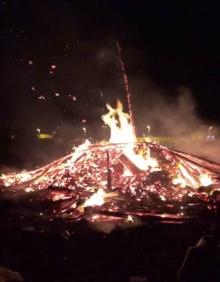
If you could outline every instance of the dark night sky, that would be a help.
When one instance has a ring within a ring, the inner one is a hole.
[[[68,145],[61,144],[55,148],[60,154],[69,148],[70,140],[78,136],[82,137],[82,126],[86,126],[90,135],[100,137],[101,116],[105,111],[105,102],[114,103],[118,97],[125,101],[115,41],[119,40],[130,81],[136,115],[139,113],[139,104],[143,113],[147,105],[148,93],[153,86],[163,90],[161,94],[173,100],[177,95],[177,89],[184,86],[191,89],[199,117],[209,122],[220,123],[219,108],[220,73],[219,14],[219,8],[210,4],[183,4],[179,1],[174,6],[164,1],[132,1],[126,0],[106,1],[30,0],[0,0],[0,56],[1,60],[0,77],[0,124],[1,160],[11,165],[22,164],[35,152],[35,163],[43,161],[44,150],[38,142],[36,136],[36,128],[49,133],[56,131],[56,137],[68,139]],[[53,149],[49,152],[47,147],[46,152],[51,158],[56,155]],[[86,124],[82,123],[85,118]]]

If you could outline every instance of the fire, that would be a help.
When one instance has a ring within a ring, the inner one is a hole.
[[[26,187],[25,192],[30,193],[30,192],[34,192],[34,189],[32,188],[27,188]]]
[[[173,184],[181,187],[182,188],[186,187],[187,185],[187,181],[186,183],[185,179],[180,176],[173,178],[172,181]]]
[[[209,174],[205,173],[199,173],[198,177],[196,178],[191,175],[184,166],[184,165],[180,163],[178,164],[179,172],[178,177],[174,178],[173,179],[172,181],[174,185],[178,185],[183,188],[187,186],[192,188],[197,189],[202,186],[206,187],[214,183],[211,176]]]
[[[105,124],[107,124],[110,128],[110,133],[111,133],[109,141],[111,143],[135,143],[137,140],[133,129],[131,124],[129,115],[128,114],[123,112],[123,108],[122,104],[118,99],[116,109],[112,108],[108,103],[106,106],[109,111],[108,113],[102,116],[102,118]]]
[[[0,188],[7,191],[30,193],[30,196],[42,193],[42,199],[47,199],[56,205],[56,214],[67,213],[74,218],[86,216],[86,206],[97,212],[100,210],[103,214],[91,214],[90,220],[93,221],[102,218],[112,218],[111,213],[117,213],[117,218],[121,216],[127,222],[133,223],[134,219],[131,215],[143,214],[152,210],[156,213],[160,209],[161,214],[165,213],[167,209],[171,209],[170,202],[181,202],[184,195],[200,199],[200,190],[204,191],[202,200],[206,201],[209,196],[219,184],[220,174],[220,166],[183,153],[174,151],[153,142],[138,142],[131,123],[130,116],[123,111],[122,103],[118,100],[116,109],[107,104],[108,113],[102,116],[104,123],[110,127],[110,138],[108,143],[91,144],[88,140],[74,149],[70,154],[47,165],[32,171],[23,171],[19,173],[1,174],[0,179]]]
[[[15,182],[18,183],[22,183],[30,180],[32,177],[31,173],[24,170],[21,172],[16,174],[16,172],[10,175],[14,177],[9,177],[9,175],[2,174],[2,176],[0,178],[1,179],[4,181],[5,185],[6,186],[10,186],[14,184]]]
[[[72,153],[71,158],[67,163],[67,167],[72,166],[73,166],[77,159],[81,157],[84,152],[88,149],[91,144],[89,140],[86,140],[85,142],[76,148],[75,149],[74,153]]]
[[[99,189],[99,190],[88,199],[87,199],[83,205],[84,207],[93,206],[100,206],[104,204],[105,202],[105,198],[106,194],[104,190],[103,189]]]
[[[195,187],[197,187],[197,182],[195,180],[189,173],[184,166],[180,163],[178,166],[179,168],[180,174],[183,176],[185,184],[194,188]]]
[[[102,189],[101,188],[96,192],[83,203],[79,208],[80,211],[83,211],[85,207],[90,207],[101,206],[110,199],[114,198],[114,197],[118,196],[118,193],[114,192],[107,193]]]
[[[212,179],[210,175],[203,173],[205,174],[201,174],[199,178],[201,186],[204,186],[205,187],[210,185],[213,184],[213,183]]]
[[[132,216],[130,215],[129,214],[126,218],[126,222],[131,224],[134,223],[134,220]]]
[[[157,160],[151,157],[150,153],[150,149],[148,147],[147,153],[143,154],[141,152],[135,153],[135,147],[137,142],[137,138],[134,132],[131,122],[130,117],[127,113],[123,112],[123,108],[122,104],[118,99],[116,109],[112,108],[108,103],[106,106],[109,111],[107,114],[102,116],[103,121],[110,127],[111,133],[109,143],[121,143],[125,145],[123,152],[125,156],[129,159],[141,170],[145,171],[149,169],[153,171],[160,170]]]

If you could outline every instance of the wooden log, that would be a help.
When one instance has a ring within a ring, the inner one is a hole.
[[[119,157],[119,161],[134,175],[139,174],[142,172],[128,157],[124,154],[121,154]]]

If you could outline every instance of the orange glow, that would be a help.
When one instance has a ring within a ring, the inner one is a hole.
[[[118,194],[114,192],[108,193],[107,193],[102,189],[100,187],[100,189],[84,202],[83,206],[84,208],[90,206],[101,206],[106,202],[108,198],[112,198],[116,196],[118,196]]]
[[[105,200],[105,196],[106,194],[103,189],[99,189],[99,190],[88,199],[87,199],[83,205],[84,207],[93,206],[100,206],[104,204]]]
[[[145,142],[138,142],[131,123],[130,116],[123,111],[122,103],[117,101],[116,109],[107,104],[108,113],[101,117],[110,130],[110,136],[109,141],[104,143],[92,144],[87,140],[79,146],[73,149],[71,153],[49,164],[29,172],[25,171],[0,175],[0,185],[4,188],[1,190],[22,191],[28,193],[36,191],[41,195],[41,190],[48,189],[46,193],[42,193],[50,200],[54,202],[55,206],[61,205],[59,211],[62,213],[66,212],[75,218],[79,216],[89,216],[95,221],[105,217],[105,212],[112,213],[116,217],[126,211],[123,216],[123,223],[137,223],[132,210],[147,210],[152,204],[151,197],[157,193],[161,208],[166,205],[170,207],[172,201],[182,201],[184,195],[191,197],[198,195],[203,197],[206,191],[208,196],[216,185],[207,189],[200,188],[219,183],[219,177],[220,166],[214,165],[209,162],[190,155],[174,151],[149,140]],[[94,210],[98,214],[90,216]],[[89,208],[87,213],[86,207],[95,207],[95,209]],[[86,133],[86,127],[83,127],[84,133]],[[33,192],[29,197],[35,196]],[[83,118],[82,123],[87,122]],[[184,215],[182,209],[180,215]],[[41,134],[38,128],[37,133]]]
[[[132,124],[131,126],[130,118],[128,114],[123,112],[123,108],[122,104],[118,99],[116,109],[112,108],[108,103],[106,106],[109,111],[108,113],[102,116],[102,118],[105,124],[106,124],[110,127],[111,133],[109,141],[111,143],[133,143],[137,141],[136,137],[133,131]]]
[[[173,179],[172,181],[174,185],[179,185],[180,187],[184,187],[189,186],[196,189],[202,186],[206,187],[214,183],[210,175],[201,172],[198,176],[198,178],[193,177],[186,169],[183,164],[179,163],[178,166],[179,172],[178,177],[174,178]]]
[[[210,175],[203,173],[205,174],[201,174],[199,178],[201,186],[206,186],[204,187],[211,185],[213,182],[211,176],[208,176]]]
[[[130,119],[129,115],[127,113],[123,112],[123,108],[122,104],[118,99],[116,109],[112,108],[108,103],[106,106],[109,111],[108,113],[102,116],[103,121],[109,126],[111,131],[109,143],[124,143],[125,145],[123,152],[139,169],[145,171],[149,169],[152,171],[160,170],[157,160],[151,157],[150,153],[150,149],[148,149],[147,154],[144,155],[140,153],[136,153],[134,150],[136,145],[137,139],[134,132]]]

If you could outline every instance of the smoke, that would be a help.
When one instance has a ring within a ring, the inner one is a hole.
[[[162,144],[171,148],[193,154],[215,162],[220,162],[220,155],[219,148],[220,142],[217,138],[216,135],[219,130],[215,125],[211,130],[209,130],[211,125],[200,118],[197,112],[197,106],[191,90],[185,87],[180,87],[174,95],[150,85],[144,98],[140,100],[136,98],[134,101],[136,122],[139,136],[149,134],[147,127],[150,127],[150,135],[154,137],[158,135],[158,141]],[[134,87],[134,91],[142,91],[147,88],[138,81],[138,86],[135,86],[137,82],[133,82]],[[215,141],[210,141],[206,138],[210,134],[215,136]]]
[[[177,81],[171,79],[167,82],[162,79],[169,78],[169,72],[161,74],[161,80],[157,77],[151,77],[150,64],[149,58],[142,53],[126,46],[125,52],[122,53],[129,82],[130,89],[132,93],[132,102],[135,120],[136,132],[138,136],[148,135],[150,126],[152,136],[159,136],[159,142],[169,147],[196,155],[212,161],[220,162],[220,154],[218,149],[219,141],[208,142],[206,137],[210,134],[209,129],[211,125],[200,117],[198,113],[202,106],[195,99],[196,95],[192,92],[195,91],[184,85],[179,87]],[[107,48],[99,50],[98,57],[99,64],[106,68],[113,67],[115,75],[113,80],[111,76],[109,81],[114,82],[115,89],[117,92],[113,94],[112,85],[106,85],[107,93],[109,88],[110,95],[105,96],[108,102],[112,103],[116,96],[123,102],[125,111],[128,112],[128,108],[121,68],[119,62],[119,56],[116,47],[114,52],[110,52]],[[215,130],[212,130],[211,134],[216,134],[219,129],[214,125]],[[175,70],[182,76],[181,66]],[[116,81],[122,82],[117,85]],[[160,64],[158,68],[158,72],[160,69]]]
[[[195,130],[199,126],[200,122],[197,116],[196,117],[195,105],[190,92],[188,89],[179,89],[178,94],[173,97],[167,97],[165,93],[162,93],[157,90],[150,90],[145,97],[144,101],[137,101],[138,105],[138,109],[141,110],[141,118],[139,117],[140,115],[136,113],[138,124],[141,127],[142,131],[147,124],[151,125],[151,129],[152,133],[159,134],[165,134],[169,136],[178,136],[190,133]]]
[[[76,60],[64,59],[60,55],[58,59],[51,58],[45,61],[45,53],[39,53],[38,58],[31,67],[34,76],[25,91],[22,85],[26,85],[25,75],[20,86],[17,90],[11,89],[17,94],[12,96],[17,99],[13,105],[19,105],[5,125],[5,135],[16,137],[12,140],[3,140],[2,142],[5,153],[1,153],[2,158],[1,162],[6,165],[29,169],[30,167],[39,166],[70,152],[72,146],[83,142],[86,137],[96,141],[109,138],[108,130],[101,121],[101,117],[105,112],[105,103],[115,104],[117,97],[124,103],[127,112],[126,98],[121,67],[119,61],[119,55],[115,43],[115,37],[111,38],[103,34],[103,37],[95,36],[91,39],[82,38],[74,43],[70,41],[64,42],[62,47],[68,56]],[[165,145],[216,161],[220,161],[220,155],[215,145],[204,151],[205,144],[195,141],[191,142],[191,138],[197,131],[201,132],[204,141],[210,125],[205,123],[198,117],[196,104],[190,89],[182,87],[175,91],[158,88],[153,83],[149,74],[147,57],[141,49],[127,46],[122,51],[122,55],[128,75],[130,88],[132,92],[136,127],[138,135],[147,134],[147,125],[151,125],[151,135],[156,136],[169,136],[176,137],[170,143],[165,140]],[[55,134],[53,140],[37,140],[36,133],[36,128],[41,128],[43,133]],[[49,70],[50,64],[55,62],[56,67],[52,81]],[[51,50],[59,54],[60,46],[51,46]],[[42,73],[42,77],[38,77],[37,73]],[[46,99],[38,100],[43,95]],[[60,93],[59,97],[53,94]],[[27,65],[28,71],[31,66]],[[82,124],[82,120],[87,121]],[[35,91],[31,90],[34,86]]]

